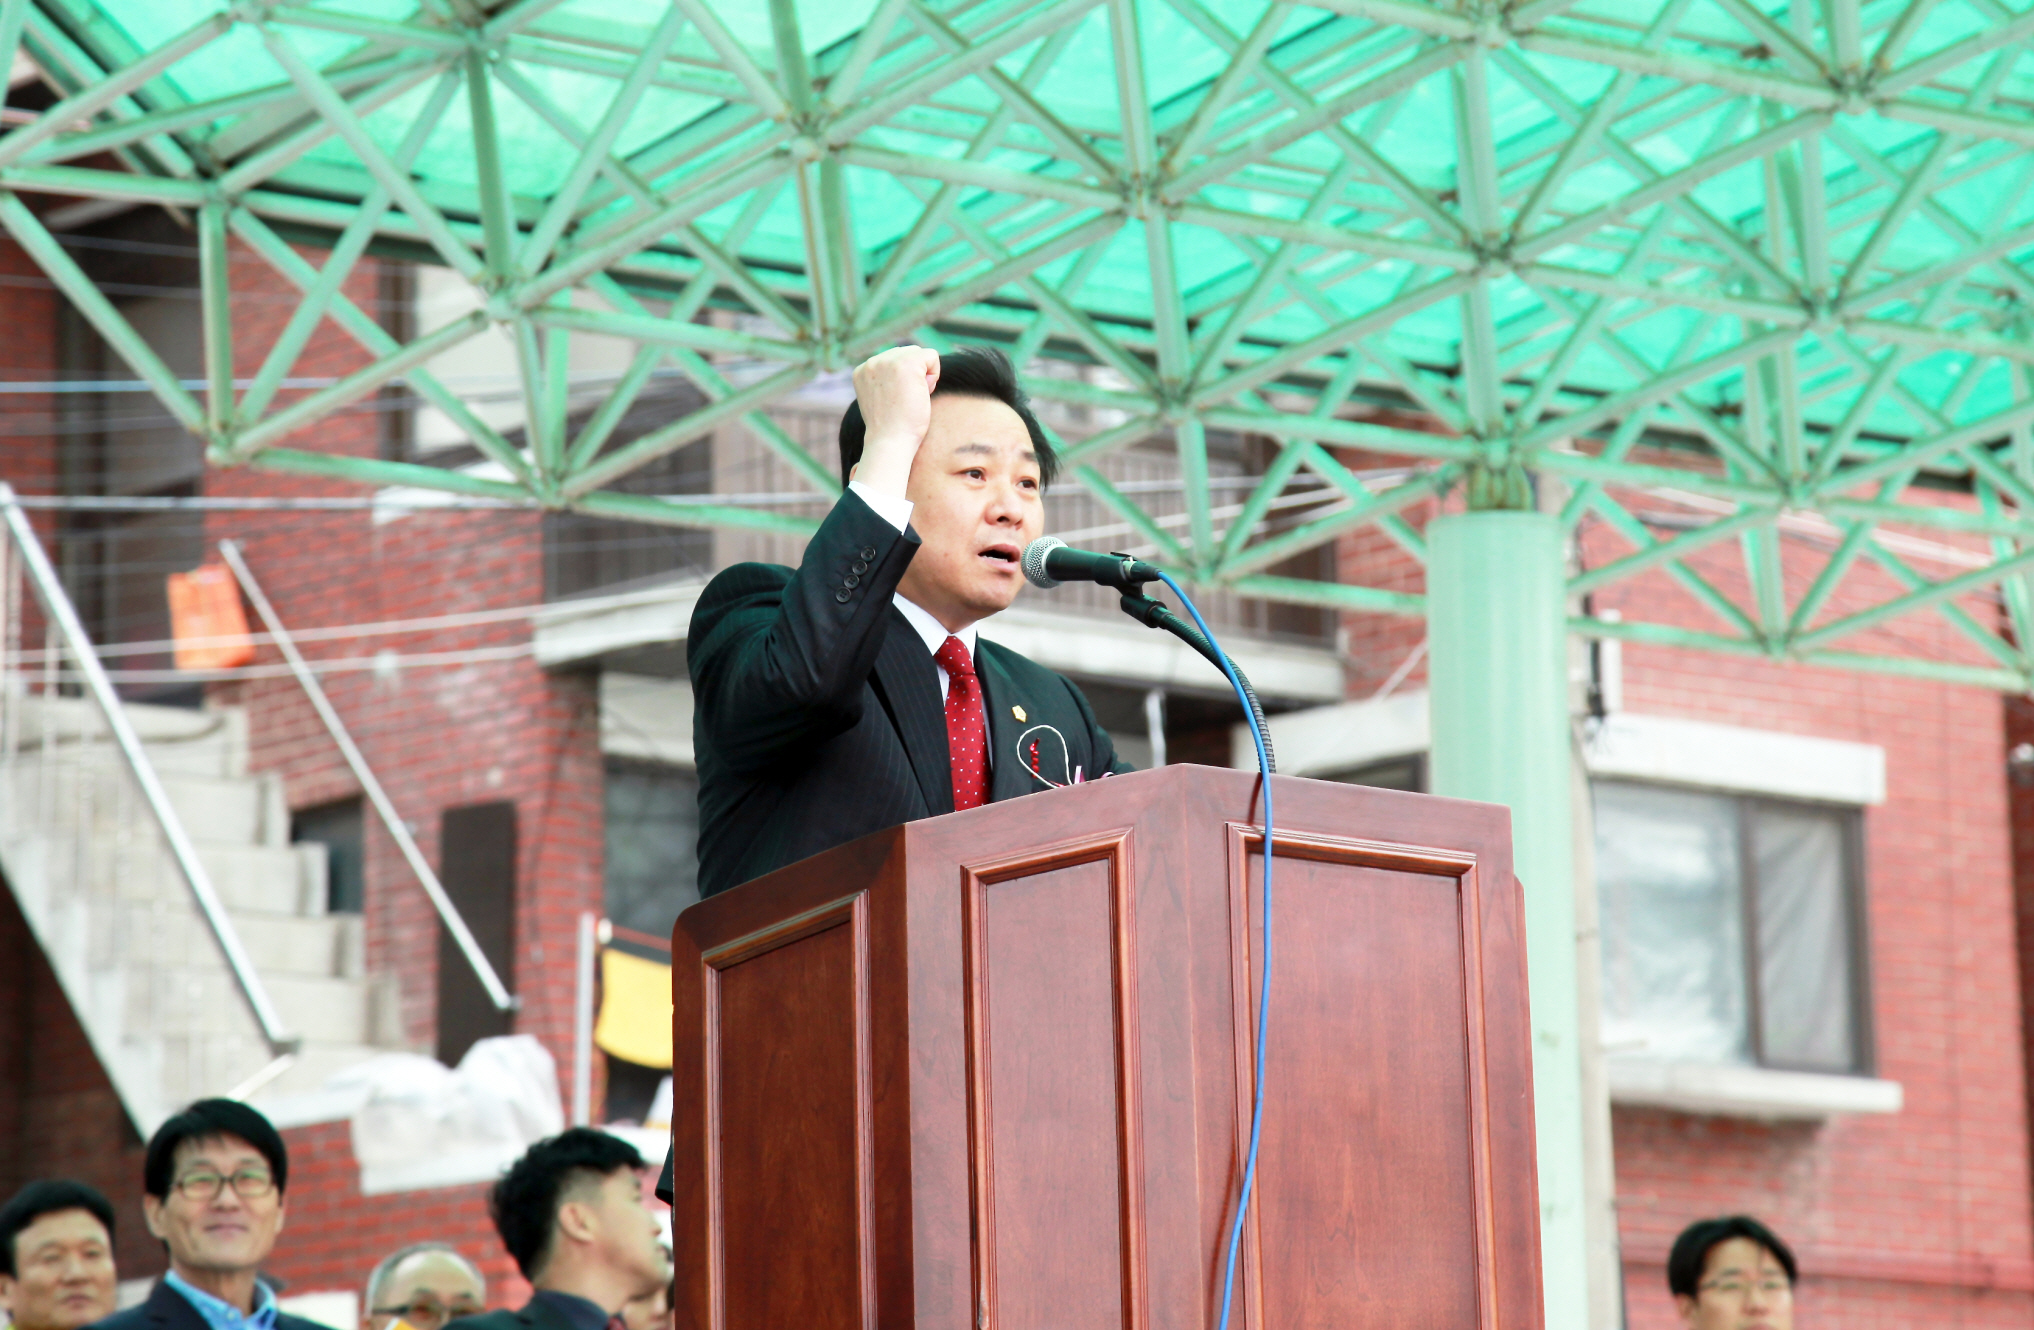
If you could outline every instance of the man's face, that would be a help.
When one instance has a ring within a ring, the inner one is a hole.
[[[1784,1268],[1770,1252],[1750,1238],[1736,1237],[1717,1244],[1708,1251],[1696,1298],[1676,1297],[1684,1324],[1691,1330],[1792,1330],[1792,1287]]]
[[[485,1288],[476,1272],[466,1263],[448,1252],[428,1251],[412,1255],[398,1264],[375,1293],[376,1305],[368,1308],[362,1319],[363,1330],[385,1330],[399,1318],[416,1330],[438,1330],[450,1319],[477,1314],[485,1310]]]
[[[947,394],[932,398],[930,427],[912,466],[906,497],[915,504],[911,521],[922,542],[899,586],[902,593],[953,628],[1007,609],[1024,583],[1020,562],[1023,548],[1043,531],[1042,488],[1037,460],[1024,424],[1012,408],[994,399]]]
[[[585,1185],[575,1190],[568,1204],[586,1207],[586,1230],[595,1247],[590,1259],[623,1278],[633,1298],[646,1296],[669,1284],[672,1270],[662,1242],[661,1228],[645,1200],[643,1181],[635,1169],[623,1168],[601,1179],[597,1185]]]
[[[185,1268],[225,1273],[254,1270],[267,1258],[284,1223],[284,1202],[265,1156],[239,1137],[227,1135],[184,1142],[176,1153],[167,1197],[143,1197],[149,1231],[168,1245],[173,1263]]]
[[[0,1306],[7,1309],[17,1330],[75,1330],[110,1316],[116,1309],[116,1273],[108,1234],[98,1219],[84,1209],[69,1209],[41,1215],[14,1238],[15,1276],[0,1275]]]

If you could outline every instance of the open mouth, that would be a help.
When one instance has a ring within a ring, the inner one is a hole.
[[[979,557],[1013,565],[1019,564],[1020,556],[1014,546],[995,546],[978,552]]]

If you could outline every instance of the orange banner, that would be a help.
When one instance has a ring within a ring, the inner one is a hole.
[[[231,571],[222,564],[206,564],[186,573],[169,574],[167,590],[175,645],[174,664],[179,670],[212,670],[233,668],[249,664],[256,656],[240,593]]]

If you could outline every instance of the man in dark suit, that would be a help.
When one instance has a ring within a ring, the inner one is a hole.
[[[166,1121],[151,1138],[144,1161],[144,1216],[150,1231],[168,1247],[170,1268],[143,1303],[98,1322],[99,1330],[327,1330],[314,1322],[279,1311],[273,1291],[257,1277],[259,1268],[271,1252],[284,1223],[288,1162],[285,1144],[273,1125],[257,1110],[231,1099],[199,1100]]]
[[[1010,605],[1024,582],[1019,557],[1043,527],[1043,494],[1058,465],[1002,353],[969,348],[947,356],[911,345],[877,354],[853,373],[857,397],[839,428],[843,472],[850,485],[809,543],[799,568],[738,564],[713,578],[695,608],[688,641],[700,789],[699,884],[706,896],[864,835],[906,822],[1126,770],[1079,689],[1067,679],[976,635],[976,624]]]
[[[624,1330],[618,1316],[625,1305],[668,1286],[672,1274],[658,1223],[645,1204],[641,1185],[645,1164],[633,1145],[592,1128],[576,1127],[532,1145],[495,1186],[490,1196],[490,1212],[505,1247],[535,1291],[523,1308],[452,1320],[446,1330]]]

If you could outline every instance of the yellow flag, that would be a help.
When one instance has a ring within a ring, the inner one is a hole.
[[[595,1030],[595,1043],[608,1054],[639,1065],[667,1069],[672,1066],[672,967],[610,948],[602,954],[603,999]]]

